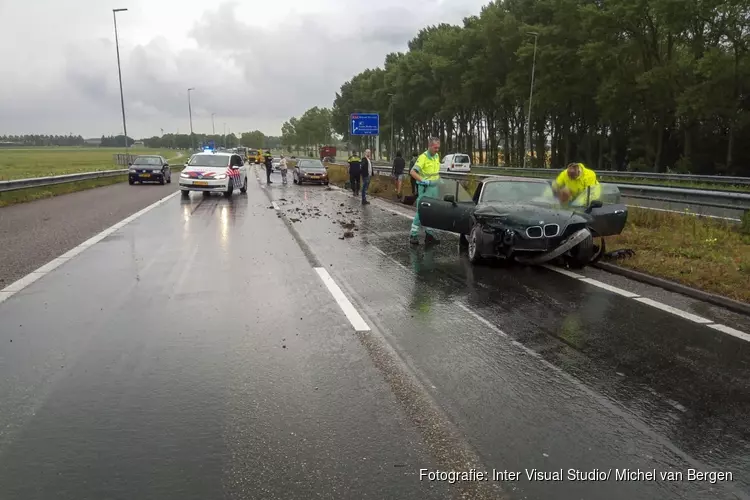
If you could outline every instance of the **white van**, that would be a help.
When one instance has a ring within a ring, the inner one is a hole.
[[[457,153],[458,154],[448,154],[441,160],[440,171],[447,172],[470,172],[471,168],[471,161],[469,155]]]

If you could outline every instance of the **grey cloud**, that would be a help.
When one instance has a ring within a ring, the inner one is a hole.
[[[255,16],[240,16],[236,2],[223,3],[204,12],[192,25],[172,26],[137,44],[129,43],[123,30],[120,34],[124,90],[129,132],[136,137],[158,134],[160,129],[187,131],[187,87],[195,87],[192,97],[195,131],[211,131],[211,113],[216,113],[216,124],[226,122],[233,131],[260,129],[278,135],[282,122],[312,106],[329,106],[340,85],[362,69],[381,65],[387,52],[405,50],[407,41],[426,25],[441,22],[460,22],[463,16],[479,12],[481,0],[457,0],[449,4],[431,0],[409,2],[385,1],[375,5],[364,0],[329,0],[329,12],[299,14],[265,21],[262,10]],[[42,49],[35,48],[33,70],[15,72],[10,80],[0,81],[0,108],[9,119],[0,118],[0,133],[62,133],[73,131],[87,136],[118,132],[121,126],[118,79],[114,43],[100,26],[89,37],[83,36],[87,27],[80,26],[75,35]],[[176,46],[168,40],[169,30],[181,30],[193,40],[195,46]],[[0,48],[0,54],[20,58],[17,54]],[[8,42],[0,30],[0,46]],[[333,2],[339,2],[343,8],[333,9]]]

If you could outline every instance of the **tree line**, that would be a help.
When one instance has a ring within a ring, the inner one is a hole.
[[[7,146],[80,146],[85,144],[84,138],[79,135],[49,135],[30,134],[26,135],[4,135],[0,136],[0,145]]]
[[[330,109],[326,108],[312,107],[314,108],[308,109],[300,118],[294,117],[287,121],[282,126],[281,142],[288,152],[313,151],[312,155],[317,155],[319,146],[330,145],[334,142],[339,142],[333,137],[332,120],[332,113]]]
[[[342,85],[330,111],[332,129],[350,143],[358,140],[349,136],[349,114],[356,112],[380,112],[380,143],[387,149],[424,150],[429,135],[442,139],[441,152],[471,153],[479,163],[560,167],[571,161],[581,161],[598,169],[750,175],[750,144],[741,139],[750,133],[750,60],[749,56],[750,8],[745,0],[508,0],[490,2],[475,16],[464,19],[461,26],[442,24],[421,29],[409,43],[407,52],[387,54],[382,68],[367,69]],[[303,118],[285,123],[284,144],[312,142],[296,131]]]

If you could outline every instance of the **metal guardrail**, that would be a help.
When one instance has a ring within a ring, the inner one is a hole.
[[[123,175],[127,175],[129,169],[121,169],[78,173],[55,176],[21,179],[5,181],[0,181],[0,193],[32,188],[42,187],[96,179]],[[172,170],[183,168],[183,163],[169,165]],[[179,160],[179,158],[174,158],[169,161]]]
[[[640,185],[628,183],[623,184],[609,183],[616,185],[625,198],[643,199],[664,202],[679,203],[707,207],[744,211],[750,210],[750,194],[740,192],[712,190],[704,190],[646,185]],[[441,177],[449,179],[465,180],[470,175],[477,179],[482,179],[496,177],[502,174],[483,174],[449,173],[441,172]],[[374,165],[376,172],[380,175],[389,175],[391,171],[390,167]]]

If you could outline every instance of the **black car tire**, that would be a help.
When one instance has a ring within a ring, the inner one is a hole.
[[[240,192],[244,194],[245,193],[247,192],[247,176],[244,180],[243,185],[240,190]]]
[[[591,263],[595,253],[593,236],[589,235],[587,238],[570,250],[570,255],[568,260],[571,267],[580,269]]]
[[[324,185],[327,186],[329,185],[329,182],[324,182]]]
[[[606,252],[606,246],[604,237],[599,236],[592,230],[590,230],[594,239],[598,239],[598,244],[596,243],[594,244],[593,253],[592,260],[591,258],[590,264],[596,263],[603,257]]]
[[[467,249],[469,245],[468,239],[466,234],[461,233],[459,236],[459,248],[462,249]]]
[[[474,224],[471,229],[468,239],[467,255],[470,263],[474,265],[480,264],[483,260],[482,256],[480,255],[478,246],[479,246],[478,240],[480,239],[481,231],[481,226],[478,224]]]
[[[190,191],[188,190],[181,190],[181,194],[182,198],[189,198],[189,195]]]
[[[225,197],[229,198],[232,197],[234,189],[234,188],[230,182],[229,186],[226,192],[224,193]]]
[[[165,177],[166,176],[162,175],[159,180],[159,184],[162,185],[164,185],[166,182]]]
[[[131,178],[128,180],[129,184],[130,185],[134,185],[135,183],[135,181]]]
[[[168,171],[167,181],[166,182],[171,184],[171,171],[172,170]]]
[[[205,197],[209,197],[211,193],[207,191],[203,191],[203,196]]]

